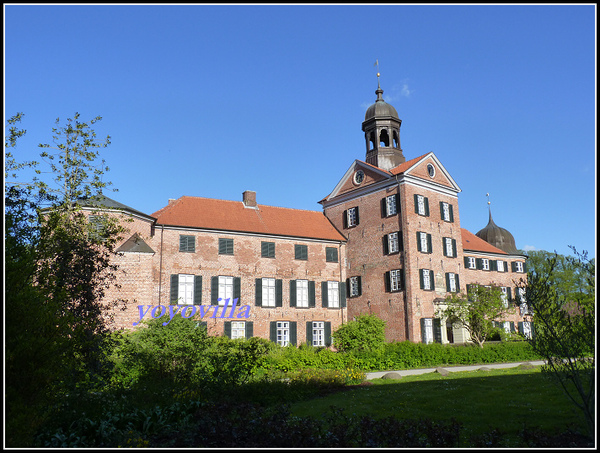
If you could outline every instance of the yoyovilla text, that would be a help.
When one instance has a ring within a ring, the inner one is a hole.
[[[152,318],[160,318],[168,312],[169,316],[169,321],[161,323],[163,326],[167,326],[180,309],[182,318],[192,318],[198,310],[202,319],[207,316],[213,308],[211,318],[233,318],[236,307],[239,309],[236,318],[250,318],[250,305],[245,305],[237,307],[237,297],[231,306],[229,304],[230,299],[227,298],[224,305],[159,305],[155,306],[149,305],[138,305],[140,318],[138,322],[133,322],[132,325],[134,326],[138,325],[149,311]],[[229,316],[225,314],[229,308]],[[220,315],[218,316],[220,308]],[[220,297],[218,300],[221,301]]]

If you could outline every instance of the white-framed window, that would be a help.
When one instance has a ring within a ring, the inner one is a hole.
[[[524,271],[524,267],[523,262],[518,261],[516,262],[515,263],[515,271],[521,273],[525,272]]]
[[[448,237],[444,238],[444,245],[447,257],[454,257],[454,251],[453,242],[452,238],[446,238]]]
[[[194,275],[183,274],[179,274],[178,289],[178,297],[177,304],[186,304],[193,305],[194,301]]]
[[[442,206],[441,212],[442,216],[442,220],[449,222],[451,222],[452,221],[451,206],[449,203],[445,202],[441,202],[441,208]]]
[[[423,326],[424,330],[423,335],[424,342],[427,344],[433,343],[434,341],[433,330],[433,321],[431,318],[427,318],[423,320]]]
[[[524,321],[523,324],[523,333],[526,338],[531,339],[532,337],[532,332],[531,323],[528,321]]]
[[[496,261],[497,267],[497,271],[500,272],[505,272],[504,263],[503,261],[499,260]]]
[[[354,277],[350,277],[349,280],[349,296],[351,297],[355,297],[360,295],[360,277],[356,276]]]
[[[275,278],[262,278],[262,306],[267,307],[276,307],[276,299]]]
[[[391,195],[386,197],[386,214],[387,216],[391,216],[397,214],[397,205],[396,201],[397,199],[396,195]]]
[[[525,296],[526,292],[525,288],[519,287],[516,289],[518,298],[521,303],[525,303],[526,301],[526,300]]]
[[[432,283],[431,270],[427,269],[421,269],[420,272],[421,272],[422,288],[422,289],[427,290],[431,290],[432,288]]]
[[[347,211],[347,225],[348,227],[352,227],[358,225],[358,208],[356,207],[352,207],[354,208],[349,208]]]
[[[327,281],[328,302],[327,303],[329,308],[339,308],[339,283],[334,281]]]
[[[481,261],[482,265],[482,269],[488,271],[490,270],[490,264],[489,259],[485,258],[482,258]]]
[[[400,268],[395,270],[391,270],[390,273],[390,290],[393,291],[400,291],[401,289],[401,272]]]
[[[296,307],[309,307],[308,288],[308,280],[296,280]]]
[[[398,232],[388,233],[388,250],[389,254],[399,252],[399,234]]]
[[[506,287],[500,287],[500,288],[502,292],[501,296],[503,304],[504,307],[508,307],[508,288]]]
[[[312,321],[312,346],[325,346],[325,331],[324,322],[320,321]]]
[[[504,321],[503,324],[504,331],[507,333],[510,333],[511,331],[510,322],[508,321]]]
[[[231,324],[231,339],[243,338],[247,337],[245,332],[246,328],[245,323],[244,321],[232,321]]]
[[[420,215],[426,215],[425,198],[424,196],[420,195],[416,195],[417,205],[417,213]]]
[[[233,300],[233,277],[229,276],[218,276],[218,305],[225,305],[227,298],[232,304]]]
[[[448,273],[448,284],[449,288],[448,288],[450,292],[457,292],[457,288],[456,275],[455,273]]]
[[[474,257],[467,257],[467,265],[468,269],[476,269],[476,258]]]
[[[429,247],[428,234],[423,232],[418,232],[419,235],[420,251],[424,253],[430,253]]]
[[[277,338],[276,339],[278,345],[284,346],[288,346],[290,339],[290,327],[289,322],[285,321],[277,321],[276,330],[276,334]]]

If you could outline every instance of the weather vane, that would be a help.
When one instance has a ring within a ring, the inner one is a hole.
[[[486,193],[486,196],[488,200],[487,203],[488,205],[492,204],[490,202],[489,196],[489,193]]]
[[[377,67],[377,71],[378,85],[379,87],[379,78],[380,76],[379,67],[378,58],[373,66]]]

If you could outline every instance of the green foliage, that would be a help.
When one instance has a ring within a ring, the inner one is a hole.
[[[333,334],[333,344],[335,348],[342,352],[375,351],[382,348],[385,343],[385,322],[375,315],[368,315],[364,314],[356,317],[356,319],[340,326]]]
[[[527,273],[526,299],[529,310],[529,317],[533,320],[534,334],[529,341],[535,351],[548,362],[544,370],[555,377],[567,395],[582,413],[586,420],[590,437],[595,431],[595,354],[595,260],[587,258],[586,251],[580,254],[573,248],[575,256],[566,258],[556,254],[552,256],[546,255],[544,262],[539,263]]]
[[[438,308],[436,315],[441,319],[445,319],[447,323],[455,323],[459,324],[469,332],[472,341],[482,347],[485,341],[497,333],[497,330],[493,324],[493,321],[498,320],[507,312],[507,308],[504,304],[502,298],[502,293],[499,287],[495,286],[487,287],[480,285],[472,285],[468,295],[462,294],[452,294],[445,299],[445,305]]]

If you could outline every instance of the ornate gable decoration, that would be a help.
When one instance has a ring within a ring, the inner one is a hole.
[[[435,190],[449,191],[455,193],[461,192],[460,188],[433,152],[427,154],[412,160],[389,171],[395,175],[399,175],[405,182],[420,186],[425,186]]]

